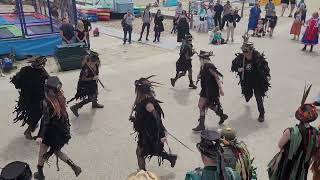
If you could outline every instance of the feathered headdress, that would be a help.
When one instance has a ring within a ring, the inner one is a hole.
[[[161,87],[159,86],[163,84],[154,81],[150,81],[149,79],[156,76],[157,75],[152,75],[148,77],[145,77],[147,78],[142,77],[139,79],[135,81],[135,84],[136,92],[138,91],[145,94],[154,94],[153,87]]]
[[[310,85],[306,85],[304,89],[303,96],[302,98],[300,107],[298,109],[295,114],[296,119],[297,119],[305,123],[309,123],[312,122],[317,119],[318,115],[316,108],[313,104],[307,103],[305,103],[311,89],[312,85],[312,84]]]

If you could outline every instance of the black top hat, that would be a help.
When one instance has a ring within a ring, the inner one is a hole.
[[[45,56],[36,56],[38,57],[34,57],[28,60],[28,63],[31,63],[31,66],[35,67],[43,65],[45,65],[45,64],[47,60]]]
[[[200,51],[200,52],[198,56],[202,58],[203,58],[209,59],[210,56],[213,56],[213,52],[212,51],[208,52],[201,50]]]
[[[221,149],[220,142],[220,138],[221,136],[219,132],[211,130],[206,130],[201,132],[201,141],[197,145],[198,150],[204,155],[212,159],[215,159],[219,157],[219,153]]]

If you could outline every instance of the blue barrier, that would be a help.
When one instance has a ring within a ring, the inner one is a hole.
[[[18,59],[23,58],[30,55],[35,56],[50,56],[54,55],[56,48],[56,46],[62,44],[62,40],[59,34],[55,34],[51,35],[37,37],[27,38],[16,39],[2,40],[0,42],[0,55],[7,54],[14,52],[16,56]]]

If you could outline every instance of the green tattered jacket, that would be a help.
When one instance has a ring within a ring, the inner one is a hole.
[[[312,156],[315,151],[319,146],[319,131],[315,128],[311,126],[307,129],[303,124],[299,124],[292,128],[290,128],[290,140],[280,152],[275,155],[268,165],[268,174],[270,180],[307,180],[307,176],[310,165],[310,163]]]
[[[198,168],[193,171],[191,171],[186,174],[185,180],[221,180],[221,175],[220,171],[218,171],[216,166],[208,166],[202,169]],[[228,167],[226,167],[225,170],[226,180],[241,180],[240,174],[237,172]]]

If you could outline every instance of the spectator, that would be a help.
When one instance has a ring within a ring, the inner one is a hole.
[[[241,17],[237,14],[237,10],[235,9],[231,9],[231,13],[228,14],[225,19],[227,23],[226,25],[227,27],[227,37],[226,42],[230,41],[229,40],[230,35],[231,33],[231,41],[234,42],[234,29],[236,28],[236,24],[241,20]]]
[[[219,26],[220,30],[222,28],[222,24],[221,17],[224,7],[220,4],[220,0],[217,0],[217,2],[214,7],[215,14],[214,18],[215,26]]]
[[[76,39],[78,43],[85,43],[86,36],[86,32],[85,31],[83,22],[80,20],[79,20],[77,24],[76,33]]]
[[[154,28],[155,34],[154,41],[152,42],[156,42],[156,39],[159,43],[160,39],[161,33],[162,32],[164,31],[164,27],[163,22],[164,18],[161,14],[161,10],[159,9],[158,9],[154,19]]]
[[[257,26],[253,35],[254,36],[256,35],[258,37],[265,36],[265,19],[261,19],[257,21],[259,22],[258,23]]]
[[[268,21],[268,27],[267,32],[269,32],[269,36],[272,37],[273,35],[274,29],[277,23],[278,19],[278,18],[275,11],[274,11],[272,15],[273,16],[269,16],[271,17],[267,19]]]
[[[206,26],[205,28],[207,13],[205,7],[205,6],[206,5],[202,4],[200,9],[198,13],[200,20],[199,29],[198,27],[198,32],[206,32],[206,28],[205,30]]]
[[[248,31],[253,30],[251,31],[255,31],[257,27],[259,19],[260,19],[261,10],[260,7],[259,2],[256,2],[254,7],[251,8],[249,17],[248,30]],[[253,37],[255,34],[256,33],[253,33]]]
[[[230,1],[226,1],[228,2],[224,5],[223,11],[223,15],[222,22],[221,30],[223,30],[226,22],[226,18],[231,12],[232,7]]]
[[[177,7],[175,11],[175,17],[177,18],[182,14],[183,10],[182,4],[183,3],[179,2]]]
[[[84,29],[86,34],[85,37],[86,37],[85,41],[88,48],[89,50],[90,48],[90,32],[92,29],[91,22],[86,18],[88,17],[83,17],[82,20],[83,26],[84,24]]]
[[[281,17],[283,17],[285,11],[288,7],[289,3],[289,0],[281,0],[282,10]]]
[[[60,34],[62,38],[63,42],[63,43],[68,44],[74,43],[76,39],[75,34],[75,30],[72,24],[70,24],[67,18],[64,18],[63,21],[63,23],[60,28]]]
[[[212,32],[211,30],[210,37],[210,43],[216,45],[226,44],[225,40],[222,37],[222,32],[220,30],[219,26],[216,26],[214,30]]]
[[[292,17],[292,14],[296,6],[296,0],[290,0],[290,13],[288,17]]]
[[[185,37],[185,35],[189,34],[189,20],[187,16],[187,14],[185,10],[183,10],[181,15],[179,17],[177,21],[177,31],[178,29],[177,38],[177,42],[182,42],[182,41]]]
[[[124,16],[121,23],[123,28],[124,34],[123,44],[125,45],[127,40],[127,34],[129,34],[129,38],[128,40],[129,44],[133,43],[131,42],[131,38],[133,27],[134,16],[133,15],[131,11],[129,10],[125,16],[124,14]]]
[[[299,40],[300,32],[301,34],[301,29],[303,24],[302,17],[302,11],[300,8],[295,12],[294,17],[294,21],[291,28],[290,33],[290,34],[294,35],[293,39],[291,40],[297,40],[295,39]]]
[[[139,37],[138,41],[141,41],[145,28],[146,26],[147,28],[146,41],[149,41],[148,37],[149,35],[150,25],[151,19],[152,21],[152,16],[150,12],[150,7],[151,6],[147,5],[145,10],[144,11],[142,15],[142,19],[143,23],[142,28],[140,35],[140,39]]]
[[[208,24],[207,26],[209,31],[211,31],[213,29],[214,25],[214,18],[215,14],[214,7],[211,3],[209,6],[209,9],[207,11],[207,24]]]
[[[319,16],[318,12],[314,12],[309,20],[306,21],[307,26],[306,30],[302,39],[302,43],[305,45],[303,49],[302,49],[304,52],[309,44],[311,46],[310,51],[311,53],[313,50],[313,46],[318,44],[319,37],[319,33],[320,23]]]
[[[273,12],[275,12],[275,6],[273,2],[273,0],[268,0],[270,1],[266,4],[265,8],[266,14],[266,19],[269,17],[273,16]]]
[[[306,19],[307,8],[305,3],[304,0],[301,0],[298,5],[297,8],[300,9],[301,13],[301,19],[303,23],[304,21],[305,23]]]

